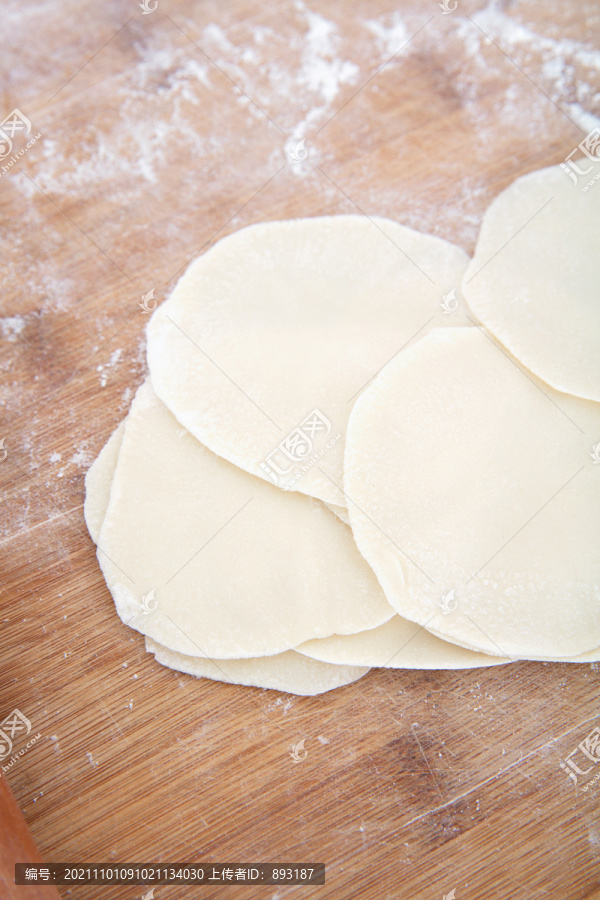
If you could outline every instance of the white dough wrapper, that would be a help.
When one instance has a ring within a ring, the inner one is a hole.
[[[361,667],[349,665],[332,665],[309,658],[292,650],[272,656],[246,659],[212,660],[184,654],[167,649],[146,636],[146,649],[153,654],[159,663],[170,668],[196,676],[224,682],[272,689],[305,696],[317,695],[356,681],[369,671],[369,667]]]
[[[506,661],[461,648],[433,636],[414,623],[395,615],[388,623],[354,635],[338,635],[310,641],[291,651],[271,657],[240,661],[222,660],[212,661],[175,653],[146,637],[146,648],[156,655],[157,661],[178,669],[180,662],[186,665],[181,670],[196,675],[264,687],[271,687],[299,694],[318,693],[359,678],[368,670],[356,667],[381,665],[393,668],[467,668],[499,664]],[[86,520],[93,539],[97,540],[109,501],[110,489],[125,426],[123,421],[111,436],[86,476]],[[318,660],[344,667],[346,671],[330,672],[328,666],[317,666]],[[314,666],[297,662],[298,653],[313,660]],[[348,511],[332,509],[339,517]]]
[[[121,620],[170,649],[187,654],[219,658],[256,657],[283,652],[308,639],[341,632],[351,633],[382,624],[394,615],[374,575],[355,547],[351,532],[323,503],[297,493],[291,495],[241,470],[209,451],[182,427],[155,394],[148,380],[139,388],[128,416],[110,494],[110,499],[98,541],[98,558]]]
[[[582,654],[574,656],[544,656],[542,661],[551,662],[558,662],[581,663],[600,661],[600,648],[595,648]],[[449,640],[446,635],[437,632],[432,628],[426,629],[434,636],[440,638],[446,642]],[[461,641],[460,646],[466,650],[478,652],[477,649]],[[526,660],[541,661],[540,656],[527,656],[523,655],[521,659]],[[456,637],[452,640],[456,643]]]
[[[358,671],[357,666],[383,666],[393,668],[470,668],[505,663],[505,658],[496,658],[478,652],[474,649],[456,645],[399,616],[393,616],[388,623],[355,635],[336,635],[307,642],[295,650],[312,659],[345,667],[345,672],[330,673],[328,669],[301,668],[291,650],[273,657],[262,657],[257,660],[235,661],[235,668],[230,668],[231,660],[218,660],[206,662],[201,658],[178,654],[146,637],[146,648],[155,655],[159,663],[179,669],[179,661],[186,665],[181,671],[225,681],[231,678],[238,683],[248,684],[251,678],[256,686],[274,688],[294,693],[316,693],[317,682],[323,692],[361,677],[368,669]],[[85,518],[92,538],[96,543],[108,505],[112,480],[125,427],[126,419],[115,430],[86,474]],[[560,658],[562,662],[595,662],[600,660],[600,650],[596,649],[578,657]],[[270,659],[274,659],[272,671],[267,669]],[[314,675],[321,679],[320,683],[312,680]],[[297,672],[303,673],[301,682]],[[337,515],[344,511],[334,509]],[[240,669],[241,661],[246,667]]]
[[[555,166],[530,173],[520,178],[498,196],[485,213],[474,256],[465,273],[462,288],[467,303],[481,321],[517,359],[544,381],[556,389],[596,401],[600,400],[600,190],[596,185],[586,192],[574,184],[560,167]],[[595,165],[583,160],[600,175],[600,159]]]
[[[422,626],[395,615],[390,621],[374,629],[347,636],[333,636],[304,643],[297,648],[298,652],[327,663],[407,669],[464,669],[506,664],[513,660],[469,650],[439,638],[430,633]]]
[[[239,660],[213,660],[176,653],[146,637],[146,649],[155,655],[156,660],[163,665],[194,675],[222,681],[275,689],[301,695],[312,695],[324,692],[355,681],[368,672],[368,667],[344,665],[331,665],[310,659],[292,651],[269,657]],[[96,542],[107,510],[111,485],[126,424],[124,420],[113,433],[86,474],[86,491],[84,514],[92,539]]]
[[[600,436],[600,404],[558,393],[523,370],[480,328],[436,329],[388,365],[356,403],[349,422],[346,453],[345,484],[351,524],[359,549],[373,568],[397,613],[434,630],[440,635],[485,652],[516,658],[562,658],[584,655],[600,647],[600,466],[595,465],[595,446]]]
[[[117,426],[93,463],[88,470],[85,477],[85,489],[84,516],[88,530],[93,541],[97,544],[102,525],[108,506],[112,481],[124,433],[126,419]]]
[[[190,265],[167,300],[154,313],[148,327],[148,362],[155,391],[180,422],[208,448],[241,468],[287,490],[310,494],[338,507],[346,505],[341,491],[345,430],[353,400],[388,360],[412,339],[423,334],[436,322],[450,325],[467,324],[456,293],[469,259],[461,249],[437,237],[421,234],[387,219],[345,215],[270,222],[246,227],[222,239]]]

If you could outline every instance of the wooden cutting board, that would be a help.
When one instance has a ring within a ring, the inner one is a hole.
[[[41,135],[0,177],[2,434],[6,456],[0,464],[2,527],[0,720],[18,708],[41,737],[4,772],[46,862],[325,862],[326,886],[295,889],[298,896],[478,900],[486,897],[600,899],[600,783],[574,785],[559,765],[598,724],[598,665],[525,663],[467,672],[373,671],[360,682],[313,699],[193,679],[162,668],[145,653],[142,636],[120,624],[82,518],[85,472],[130,403],[146,372],[142,294],[162,301],[189,260],[221,236],[252,221],[347,212],[387,216],[473,249],[481,217],[492,198],[519,174],[562,161],[592,128],[597,106],[600,6],[591,0],[569,7],[557,2],[463,3],[446,15],[437,3],[283,1],[272,8],[251,0],[160,2],[148,15],[132,0],[43,5],[26,0],[9,6],[3,52],[2,116],[17,108],[33,130],[14,135],[14,153]],[[109,900],[142,897],[142,886],[60,888],[61,896]],[[156,900],[218,896],[214,888],[157,887]],[[282,898],[289,892],[276,887],[230,886],[228,897]],[[285,152],[304,137],[307,156],[296,163]],[[288,751],[304,739],[307,757],[295,765]],[[14,753],[25,749],[30,736],[16,735]]]

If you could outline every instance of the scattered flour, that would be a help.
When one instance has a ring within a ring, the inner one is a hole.
[[[106,386],[108,379],[108,373],[104,372],[104,365],[98,365],[95,370],[102,374],[100,374],[100,385],[102,388]]]
[[[185,104],[201,105],[201,88],[210,90],[209,64],[201,64],[190,52],[188,47],[160,45],[155,40],[144,46],[133,44],[140,55],[133,73],[126,73],[115,79],[114,127],[108,132],[102,120],[97,128],[91,120],[82,131],[75,146],[63,137],[57,138],[48,133],[41,144],[41,159],[34,179],[44,190],[62,194],[79,192],[88,185],[134,178],[151,185],[158,183],[160,169],[169,164],[169,146],[174,140],[186,145],[192,157],[203,156],[214,140],[202,136],[184,109]],[[27,178],[19,178],[19,189],[29,197],[38,192]]]
[[[48,272],[45,261],[39,261],[35,280],[31,278],[31,288],[35,291],[41,291],[43,295],[42,313],[56,313],[68,311],[71,307],[76,297],[77,286],[75,280],[65,276],[59,277]]]
[[[123,352],[122,348],[118,348],[111,353],[110,362],[109,364],[111,368],[115,366],[119,361],[121,357]]]
[[[404,47],[411,36],[398,12],[395,12],[390,18],[390,23],[386,24],[387,19],[371,19],[364,22],[365,27],[374,35],[377,41],[380,53],[390,58],[396,54]]]
[[[100,374],[100,386],[105,387],[108,382],[109,370],[114,368],[118,363],[123,353],[122,347],[113,351],[111,355],[110,360],[107,364],[100,364],[95,368]]]
[[[569,103],[564,107],[574,122],[584,131],[588,133],[595,129],[600,127],[600,118],[582,108],[578,103]]]
[[[502,0],[492,0],[469,18],[458,9],[444,18],[433,8],[430,23],[416,2],[395,11],[342,25],[310,7],[305,0],[287,0],[287,21],[281,32],[267,24],[238,21],[226,26],[213,21],[198,32],[198,23],[181,15],[176,22],[203,50],[172,30],[151,31],[132,42],[137,58],[134,66],[110,78],[115,103],[110,118],[90,116],[73,145],[56,126],[45,129],[34,176],[44,190],[60,196],[107,184],[114,202],[136,199],[147,186],[161,187],[161,174],[170,164],[173,144],[189,155],[195,175],[192,191],[200,190],[204,178],[216,184],[232,175],[213,164],[245,140],[228,111],[217,114],[223,94],[250,120],[261,120],[271,131],[274,145],[267,162],[274,173],[285,163],[293,174],[316,178],[314,163],[320,158],[316,134],[348,98],[381,69],[371,87],[375,91],[416,52],[444,69],[449,89],[459,94],[476,142],[493,142],[495,129],[505,130],[507,120],[517,132],[543,136],[543,119],[549,104],[516,66],[520,67],[586,133],[599,124],[600,94],[597,88],[600,52],[585,42],[539,34],[505,11]],[[506,83],[505,100],[498,108],[490,108],[479,84],[492,67]],[[76,80],[70,89],[79,104],[99,88],[87,88],[78,102]],[[69,285],[49,295],[49,304],[59,304]],[[18,177],[18,189],[30,195],[33,189],[28,179]],[[289,157],[295,146],[304,139],[299,159]],[[336,191],[324,186],[324,192],[333,199]],[[446,41],[452,42],[452,54],[447,53]],[[395,57],[387,72],[383,65]]]
[[[121,399],[121,402],[124,407],[128,408],[131,402],[133,395],[133,391],[131,387],[127,387],[123,392]]]
[[[19,316],[0,318],[0,328],[4,339],[10,342],[17,342],[25,326],[25,321],[23,317]]]
[[[348,60],[343,60],[336,56],[336,45],[339,38],[336,25],[319,14],[308,10],[303,3],[298,2],[295,7],[305,15],[308,26],[303,45],[301,64],[297,79],[299,84],[319,98],[322,104],[321,109],[328,110],[339,95],[341,85],[356,83],[360,70],[358,65]],[[311,116],[318,117],[319,107],[310,111]]]
[[[78,468],[87,469],[92,463],[94,456],[90,452],[85,444],[82,444],[77,450],[70,460],[70,464],[77,466]]]
[[[481,31],[479,37],[484,40],[483,31],[505,54],[527,72],[534,82],[542,88],[554,102],[559,104],[583,130],[588,131],[600,124],[598,117],[582,108],[581,103],[593,101],[599,106],[600,94],[582,75],[586,70],[594,78],[600,71],[600,51],[591,46],[566,38],[553,38],[541,35],[506,14],[503,10],[501,0],[491,0],[485,8],[473,14],[472,20]],[[534,66],[527,65],[533,56]],[[478,50],[473,53],[473,43],[470,52],[477,56]]]
[[[283,708],[283,713],[286,714],[294,705],[292,699],[285,699],[281,697],[277,699],[272,703],[269,703],[266,707],[266,711],[269,712],[279,709]]]
[[[358,62],[339,56],[340,35],[336,24],[319,13],[310,10],[302,0],[295,0],[293,5],[302,29],[291,38],[289,51],[278,43],[278,36],[268,27],[261,25],[253,26],[251,33],[251,44],[236,46],[219,25],[211,24],[204,28],[202,38],[210,58],[231,77],[243,92],[238,95],[238,101],[253,117],[264,119],[265,114],[272,116],[280,131],[285,131],[287,138],[283,146],[286,162],[295,145],[326,120],[333,112],[343,86],[357,84],[361,71]],[[297,164],[315,156],[315,147],[308,144],[305,157],[293,161],[293,174],[305,174],[308,167]],[[281,161],[281,147],[270,156],[274,166]],[[270,53],[270,44],[275,44],[281,53]],[[280,121],[278,110],[283,110],[287,121]]]

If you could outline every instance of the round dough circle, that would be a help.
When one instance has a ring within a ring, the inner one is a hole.
[[[148,327],[148,362],[155,392],[189,432],[222,458],[287,490],[309,494],[336,506],[344,506],[342,487],[343,450],[346,425],[353,400],[389,359],[418,334],[424,334],[436,319],[445,324],[467,324],[460,309],[447,316],[441,307],[442,298],[458,287],[468,262],[465,252],[446,241],[416,232],[387,219],[347,215],[272,222],[249,226],[225,237],[191,264],[167,300],[154,313]]]
[[[433,629],[439,634],[482,651],[518,658],[570,657],[588,653],[600,646],[600,573],[600,469],[590,457],[594,441],[600,434],[600,405],[553,391],[525,372],[479,328],[436,329],[386,367],[355,405],[348,425],[345,482],[351,524],[359,549],[374,569],[392,606],[403,616]]]
[[[304,694],[318,693],[355,680],[372,667],[443,669],[448,668],[470,668],[504,663],[505,660],[470,651],[429,634],[426,629],[395,615],[388,623],[353,635],[338,635],[306,642],[296,649],[276,656],[242,660],[208,660],[171,651],[146,636],[146,647],[161,664],[199,676]],[[126,424],[124,420],[113,433],[87,473],[84,512],[93,540],[97,540],[110,498],[110,489]],[[341,670],[331,673],[329,664]],[[334,509],[335,515],[348,512]],[[302,664],[298,660],[299,654],[306,661]]]
[[[161,665],[199,677],[204,677],[213,680],[271,689],[307,696],[319,694],[356,681],[369,671],[369,667],[360,667],[349,665],[331,665],[305,656],[292,650],[272,656],[244,659],[214,660],[182,654],[168,649],[147,637],[146,648]]]
[[[574,185],[561,168],[557,166],[533,172],[520,178],[498,196],[485,213],[474,256],[465,273],[462,288],[467,303],[484,325],[508,348],[511,353],[541,379],[556,389],[596,401],[600,400],[600,189],[594,187],[587,192]]]
[[[95,460],[88,470],[85,477],[85,488],[84,517],[92,540],[97,544],[99,536],[109,503],[111,486],[125,429],[126,419],[117,426]]]
[[[106,513],[98,541],[98,558],[121,620],[174,651],[214,658],[255,657],[283,652],[308,639],[376,627],[394,615],[372,571],[358,552],[349,529],[319,501],[297,494],[288,494],[238,469],[205,448],[179,424],[154,393],[148,380],[139,389],[126,422]]]
[[[369,667],[350,665],[331,665],[292,651],[268,657],[238,660],[215,660],[181,654],[171,650],[146,637],[146,649],[153,654],[160,664],[190,674],[215,680],[278,690],[301,695],[313,695],[325,692],[357,680],[369,671]],[[97,542],[109,502],[111,486],[126,425],[126,419],[115,430],[86,474],[86,493],[84,507],[85,520],[93,540]]]
[[[600,661],[600,647],[599,647],[574,656],[546,656],[542,657],[536,656],[527,656],[523,655],[521,659],[526,660],[537,661],[571,663],[578,663],[595,662]],[[432,635],[441,639],[444,643],[448,642],[448,637],[442,633],[438,633],[435,629],[431,627],[427,629]],[[462,640],[459,646],[466,650],[479,653],[478,649],[469,645]],[[456,641],[456,637],[452,640]],[[322,639],[325,641],[329,639]]]
[[[505,664],[512,661],[502,657],[496,657],[469,650],[435,636],[422,626],[395,615],[390,621],[374,629],[347,636],[334,635],[330,637],[304,643],[297,648],[298,652],[328,663],[351,665],[365,665],[390,668],[413,669],[465,669]]]
[[[367,671],[356,666],[383,666],[393,668],[469,668],[505,663],[504,659],[481,654],[473,648],[456,645],[399,616],[393,616],[388,623],[354,635],[334,635],[302,644],[295,654],[291,651],[271,657],[239,661],[231,668],[232,660],[209,660],[176,653],[146,637],[146,647],[161,664],[198,676],[280,690],[301,694],[322,692],[355,680]],[[115,430],[86,474],[85,518],[93,540],[97,542],[110,497],[110,490],[126,423],[122,421]],[[320,669],[298,664],[298,653],[315,662],[319,660],[346,669],[333,673],[325,665]],[[600,658],[600,648],[577,657],[559,659],[563,662],[597,662]],[[338,517],[341,511],[334,509]]]

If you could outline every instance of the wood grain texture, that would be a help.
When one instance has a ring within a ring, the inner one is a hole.
[[[436,2],[282,2],[160,0],[157,11],[145,17],[134,0],[45,3],[9,0],[4,18],[2,111],[19,107],[42,137],[0,180],[0,398],[7,457],[0,464],[1,542],[0,720],[17,706],[43,737],[5,773],[46,862],[325,861],[327,885],[308,889],[229,887],[229,898],[309,897],[439,900],[455,888],[457,900],[504,898],[591,900],[600,896],[600,782],[582,792],[558,765],[598,723],[598,665],[518,663],[505,668],[457,673],[373,671],[359,683],[308,699],[193,679],[164,669],[145,653],[142,637],[119,623],[82,516],[85,471],[124,413],[146,373],[142,294],[152,289],[161,301],[189,260],[219,237],[252,221],[346,212],[384,215],[473,249],[481,217],[492,198],[518,175],[563,160],[591,128],[583,113],[600,114],[598,52],[600,6],[591,0],[575,5],[530,0],[486,6],[473,0],[444,17]],[[108,900],[141,898],[142,887],[60,887],[61,896]],[[156,900],[215,897],[214,888],[157,888]],[[284,153],[289,137],[306,137],[310,155],[299,168]],[[309,755],[295,766],[287,750],[304,737]]]

